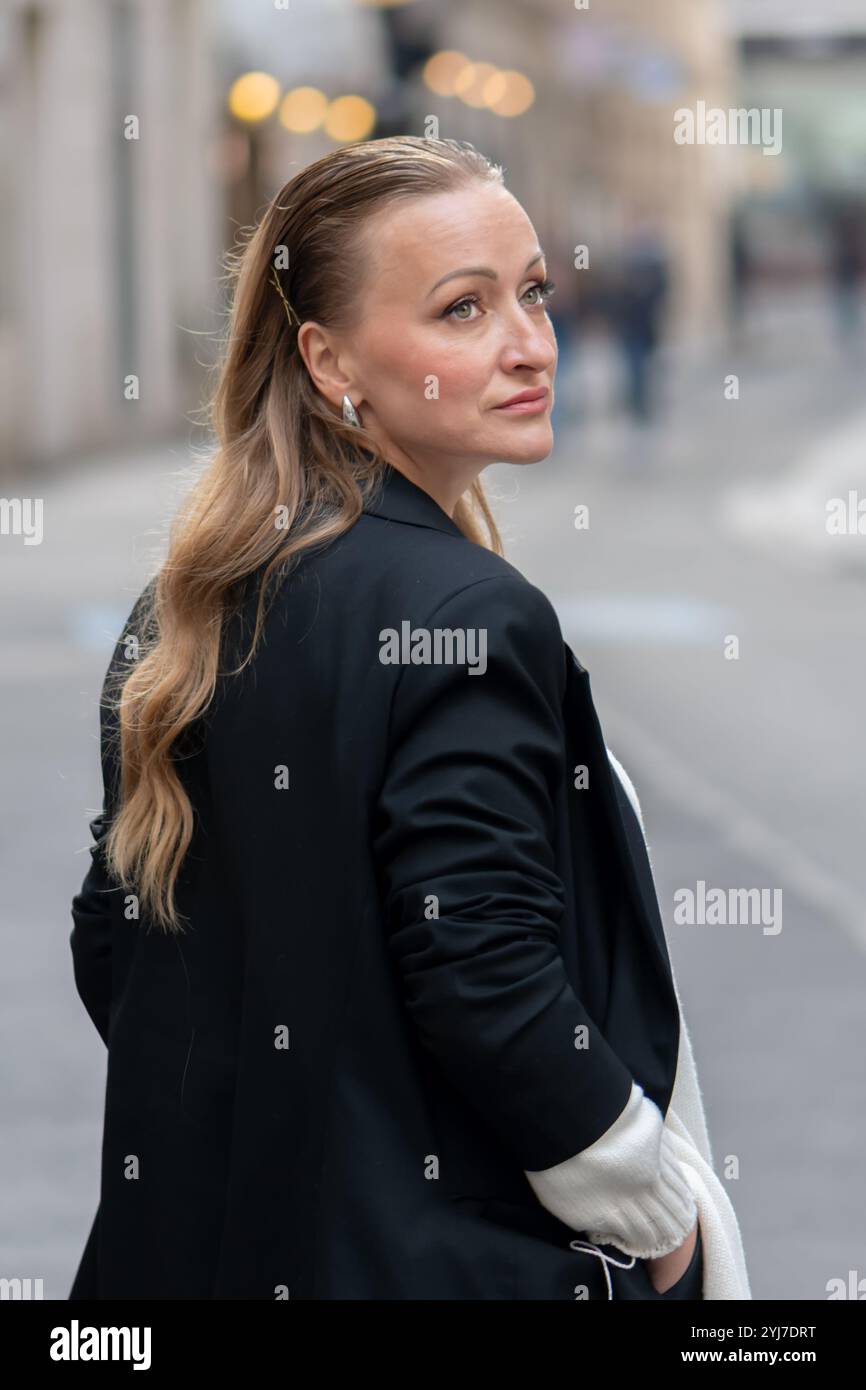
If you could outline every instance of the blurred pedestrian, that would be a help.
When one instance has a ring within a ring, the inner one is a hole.
[[[742,332],[747,299],[751,286],[752,265],[743,212],[742,208],[734,208],[729,221],[728,252],[729,260],[728,285],[729,325],[732,337],[739,338]]]
[[[828,222],[830,243],[829,260],[829,275],[840,345],[847,350],[859,338],[861,323],[860,296],[860,282],[863,269],[863,233],[861,219],[851,206],[838,206],[831,211]]]
[[[657,404],[657,392],[653,374],[654,362],[670,288],[670,275],[668,254],[660,234],[651,220],[643,218],[636,222],[626,239],[619,265],[615,273],[610,302],[611,326],[621,351],[625,374],[625,403],[631,418],[640,425],[647,425],[654,416]]]

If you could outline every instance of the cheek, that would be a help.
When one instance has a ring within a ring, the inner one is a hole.
[[[453,406],[476,403],[483,397],[490,375],[478,348],[468,350],[458,345],[446,346],[441,342],[420,341],[405,334],[402,342],[391,338],[387,344],[380,343],[376,359],[378,365],[380,388],[388,399],[396,401],[398,397],[405,403],[406,396],[423,400],[437,399]]]
[[[490,373],[479,359],[480,354],[462,354],[456,350],[440,357],[437,363],[431,367],[429,375],[435,378],[436,391],[441,402],[451,404],[455,407],[475,407],[481,399],[489,381]]]

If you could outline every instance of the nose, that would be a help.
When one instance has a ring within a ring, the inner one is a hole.
[[[518,308],[507,326],[503,351],[503,365],[509,372],[523,365],[536,373],[549,372],[556,363],[558,352],[553,326],[547,318],[533,317]]]

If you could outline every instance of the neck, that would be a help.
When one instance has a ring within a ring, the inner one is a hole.
[[[458,502],[477,477],[480,471],[476,465],[419,464],[399,450],[389,449],[388,454],[384,455],[392,466],[429,495],[452,520]]]

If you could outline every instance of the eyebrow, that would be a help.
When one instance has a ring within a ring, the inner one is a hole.
[[[452,271],[437,281],[428,293],[427,297],[433,294],[436,289],[449,280],[463,276],[476,275],[485,276],[494,280],[499,278],[496,272],[489,267],[475,266]],[[525,268],[524,274],[539,260],[545,256],[544,250],[539,250],[530,260]]]

